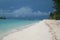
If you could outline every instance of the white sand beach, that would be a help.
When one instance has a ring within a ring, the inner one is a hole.
[[[2,40],[60,40],[60,20],[44,20],[42,21],[41,21],[30,26],[28,26],[28,27],[21,30],[19,30],[15,32],[13,32],[3,37]]]

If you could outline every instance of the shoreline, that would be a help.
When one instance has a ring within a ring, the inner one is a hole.
[[[60,23],[60,20],[58,22],[56,20],[43,20],[36,23],[33,23],[34,24],[26,25],[26,27],[21,29],[16,29],[16,31],[14,31],[8,34],[8,35],[6,35],[2,38],[2,40],[6,40],[6,39],[9,40],[12,39],[13,40],[14,39],[14,40],[16,39],[17,40],[19,39],[19,40],[58,40],[60,37],[57,35],[57,33],[59,34],[60,33],[60,31],[58,31],[58,27],[57,26],[58,26],[58,24]],[[55,26],[55,29],[54,26]],[[57,27],[57,30],[56,27]],[[12,37],[14,37],[12,38]],[[56,26],[57,25],[57,26]],[[58,31],[58,32],[57,31]],[[13,36],[12,36],[13,35]],[[11,36],[12,36],[12,37]],[[58,36],[58,37],[57,36]],[[15,39],[14,39],[15,38]]]
[[[44,24],[44,21],[41,21],[33,24],[24,28],[22,30],[20,30],[19,29],[16,31],[9,34],[8,35],[2,38],[2,40],[5,40],[7,38],[9,40],[10,38],[7,37],[12,36],[13,38],[11,40],[13,40],[15,38],[17,40],[19,39],[19,40],[31,40],[32,39],[32,40],[38,40],[39,39],[39,40],[45,40],[45,39],[50,40],[51,39],[51,34],[48,32],[49,31],[49,28]],[[48,36],[46,37],[46,35]],[[42,25],[44,25],[42,26]],[[44,26],[46,26],[44,27]],[[41,26],[41,27],[40,26]],[[13,36],[14,35],[14,36]],[[18,36],[19,35],[19,36]],[[40,35],[41,35],[41,36]],[[40,36],[40,37],[39,36]],[[15,37],[16,37],[16,38]],[[41,38],[40,38],[41,37]]]
[[[9,31],[5,33],[4,34],[1,38],[0,36],[0,40],[1,40],[5,37],[13,33],[18,32],[31,26],[39,22],[41,21],[39,21],[31,24],[30,24],[23,26],[20,27]]]

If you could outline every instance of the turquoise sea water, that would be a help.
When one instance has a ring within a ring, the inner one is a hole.
[[[0,35],[4,33],[13,29],[20,28],[23,26],[34,23],[38,21],[39,20],[23,20],[11,19],[8,19],[4,20],[0,20]]]

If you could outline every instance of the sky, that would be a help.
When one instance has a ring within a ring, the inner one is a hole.
[[[30,19],[37,18],[35,19],[44,18],[48,18],[49,15],[52,10],[53,12],[53,7],[52,9],[53,4],[52,0],[0,0],[0,16],[3,16],[9,18],[24,18],[22,19],[28,18],[26,19],[30,18]],[[31,18],[31,17],[32,17],[33,18]]]

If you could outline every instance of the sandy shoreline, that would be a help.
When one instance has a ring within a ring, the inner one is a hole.
[[[47,21],[47,20],[44,20],[34,24],[30,25],[27,26],[26,28],[24,28],[21,30],[19,29],[16,30],[17,30],[10,33],[8,35],[6,35],[2,38],[2,40],[56,40],[59,39],[60,36],[59,37],[56,37],[56,34],[58,33],[59,34],[60,31],[58,31],[58,32],[56,31],[58,28],[57,29],[56,28],[52,28],[53,26],[52,24],[54,24],[56,26],[56,24],[53,23],[56,22],[55,20],[52,21],[52,20],[49,20]],[[55,31],[57,32],[55,33]],[[55,29],[56,29],[56,30]]]
[[[38,20],[38,22],[26,25],[19,28],[14,29],[9,31],[5,33],[4,34],[4,35],[0,37],[0,40],[1,40],[5,37],[12,33],[18,32],[22,30],[31,26],[39,22]]]

